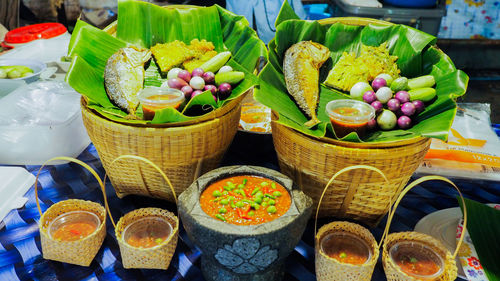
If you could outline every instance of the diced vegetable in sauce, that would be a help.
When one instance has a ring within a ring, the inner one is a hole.
[[[254,176],[236,176],[217,181],[206,188],[200,197],[200,203],[203,210],[209,215],[214,218],[228,223],[240,225],[252,225],[259,224],[271,221],[285,214],[291,206],[291,199],[287,190],[280,184],[266,178]]]

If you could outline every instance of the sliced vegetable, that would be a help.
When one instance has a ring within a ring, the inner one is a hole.
[[[227,51],[218,54],[206,62],[202,65],[199,67],[202,69],[206,72],[216,72],[229,60],[231,56],[231,52]]]

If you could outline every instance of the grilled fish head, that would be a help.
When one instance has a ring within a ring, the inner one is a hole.
[[[145,71],[143,66],[151,59],[151,52],[146,49],[141,49],[133,46],[129,47],[121,48],[110,57],[107,62],[104,73],[104,81],[107,94],[111,101],[115,103],[120,108],[130,114],[134,115],[139,102],[137,95],[139,91],[143,88]]]

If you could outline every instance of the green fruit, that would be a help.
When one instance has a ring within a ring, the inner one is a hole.
[[[436,90],[433,88],[418,88],[420,89],[415,89],[408,91],[408,92],[410,96],[410,100],[412,101],[416,100],[420,100],[424,102],[428,102],[435,98],[436,96]]]
[[[408,88],[412,90],[412,89],[425,88],[429,88],[434,86],[435,84],[435,80],[434,76],[430,75],[426,75],[418,77],[408,80]]]
[[[215,76],[215,81],[216,85],[219,85],[223,83],[228,83],[232,85],[234,85],[238,83],[244,79],[245,75],[243,72],[236,71],[233,71],[229,72],[217,73]]]
[[[408,79],[405,77],[400,77],[396,79],[391,83],[390,89],[394,92],[402,91],[406,91],[408,88]]]
[[[7,78],[7,71],[3,70],[5,69],[0,69],[0,79],[4,79]]]
[[[16,69],[14,69],[10,70],[7,74],[8,78],[13,79],[20,78],[22,74],[22,72],[20,72],[20,71]]]
[[[205,72],[211,72],[215,73],[216,72],[223,66],[224,66],[231,56],[231,52],[227,51],[226,52],[222,52],[218,54],[200,66]]]

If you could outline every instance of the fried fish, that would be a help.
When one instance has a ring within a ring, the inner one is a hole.
[[[283,68],[287,90],[299,106],[311,119],[303,124],[309,127],[311,127],[321,122],[317,119],[316,111],[319,99],[319,69],[330,56],[330,52],[328,48],[318,43],[310,41],[301,41],[291,46],[285,53]]]
[[[104,79],[106,91],[109,98],[119,107],[128,113],[134,115],[139,102],[137,95],[139,91],[143,88],[145,70],[144,69],[144,65],[151,59],[151,52],[146,49],[140,49],[133,47],[129,47],[121,48],[108,59],[104,73]]]

